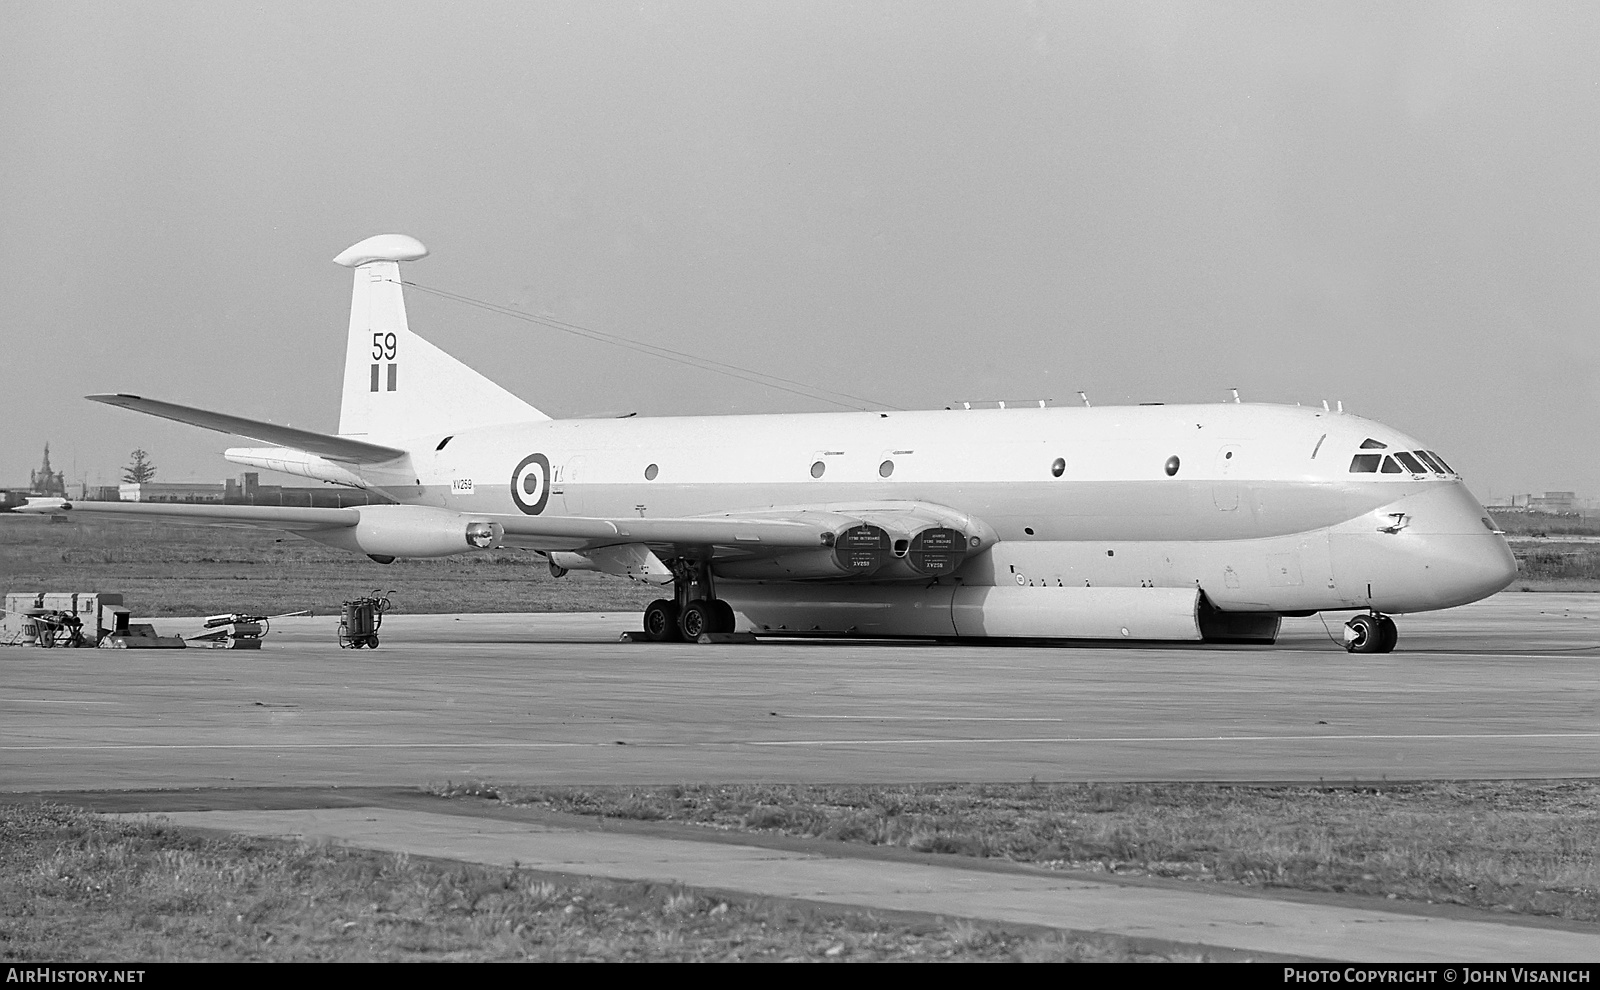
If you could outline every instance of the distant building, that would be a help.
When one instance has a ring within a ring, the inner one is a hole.
[[[221,484],[193,483],[164,483],[146,482],[142,483],[124,483],[118,486],[118,497],[120,501],[131,502],[204,503],[221,503],[224,499],[225,486]]]
[[[259,484],[259,473],[248,472],[235,479],[227,479],[220,483],[166,483],[122,484],[114,488],[97,488],[94,497],[85,492],[85,498],[156,503],[194,503],[337,507],[387,503],[387,499],[375,493],[333,486],[309,487],[291,487]]]
[[[1582,513],[1586,507],[1586,500],[1579,499],[1576,493],[1571,491],[1550,491],[1540,494],[1528,493],[1511,495],[1503,502],[1486,505],[1489,510],[1505,513],[1537,513],[1559,515],[1568,515]]]
[[[1530,497],[1529,504],[1530,511],[1554,514],[1569,514],[1577,512],[1577,501],[1575,492],[1565,491],[1563,492],[1545,492],[1542,496]]]
[[[64,476],[64,472],[56,472],[52,470],[49,453],[49,444],[45,443],[42,464],[39,470],[31,472],[30,483],[30,491],[37,496],[46,497],[65,497],[66,493]]]

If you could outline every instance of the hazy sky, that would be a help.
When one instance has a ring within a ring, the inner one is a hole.
[[[1234,386],[1249,400],[1334,402],[1424,438],[1463,471],[1479,496],[1562,488],[1600,496],[1594,437],[1600,398],[1600,7],[1591,3],[1076,3],[932,2],[72,3],[0,1],[0,484],[26,480],[46,439],[69,482],[114,483],[132,447],[148,449],[166,481],[237,475],[218,452],[243,441],[84,402],[86,392],[124,391],[327,431],[335,429],[351,274],[329,259],[373,232],[409,232],[434,252],[405,273],[421,284],[911,409],[973,399],[1221,401]],[[623,410],[654,414],[821,410],[835,407],[411,291],[411,327],[554,416]]]

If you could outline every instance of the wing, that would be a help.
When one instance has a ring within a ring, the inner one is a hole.
[[[86,396],[90,400],[220,432],[305,451],[335,460],[374,464],[390,461],[407,454],[404,450],[342,437],[303,430],[126,394],[99,394]]]
[[[12,511],[19,513],[63,515],[128,520],[167,521],[201,525],[241,527],[257,527],[296,531],[352,527],[360,522],[359,510],[352,508],[264,506],[250,505],[74,501],[56,498],[34,498]]]
[[[532,517],[508,514],[463,512],[433,506],[381,504],[339,508],[190,503],[76,501],[57,498],[33,498],[14,512],[116,520],[162,521],[189,525],[268,528],[295,532],[356,551],[382,555],[432,557],[503,544],[541,550],[583,550],[642,543],[660,546],[826,547],[833,529],[843,520],[786,518],[613,519],[582,517]]]
[[[605,518],[464,512],[435,506],[392,504],[332,508],[210,504],[107,502],[34,499],[15,512],[166,521],[198,525],[279,529],[376,558],[434,557],[507,545],[543,551],[560,567],[593,569],[649,580],[672,580],[664,560],[687,558],[713,562],[724,577],[758,580],[821,580],[839,578],[917,579],[951,573],[966,556],[990,547],[998,539],[990,526],[960,510],[925,502],[875,502],[790,506],[680,518]]]

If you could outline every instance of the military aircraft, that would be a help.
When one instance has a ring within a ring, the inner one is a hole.
[[[39,501],[24,510],[275,528],[384,561],[517,547],[543,554],[556,576],[580,567],[673,588],[644,613],[642,634],[652,640],[708,641],[720,634],[1274,642],[1282,617],[1352,611],[1343,639],[1351,652],[1389,652],[1399,636],[1391,614],[1450,608],[1503,590],[1517,573],[1512,553],[1486,512],[1445,460],[1422,443],[1377,422],[1325,408],[1247,404],[1038,407],[652,418],[552,419],[409,330],[399,267],[427,256],[421,242],[391,233],[362,240],[333,260],[355,271],[338,434],[322,434],[125,394],[89,399],[270,444],[225,451],[230,461],[375,492],[388,503],[342,508]]]

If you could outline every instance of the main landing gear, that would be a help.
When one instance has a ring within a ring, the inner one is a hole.
[[[1398,639],[1398,630],[1392,618],[1375,612],[1357,615],[1347,622],[1344,634],[1345,647],[1349,653],[1388,653],[1393,651]]]
[[[735,627],[735,618],[731,605],[716,597],[709,561],[678,558],[671,563],[674,576],[674,600],[661,599],[652,602],[645,611],[643,625],[646,636],[653,642],[687,641],[696,642],[705,633],[732,633]]]

